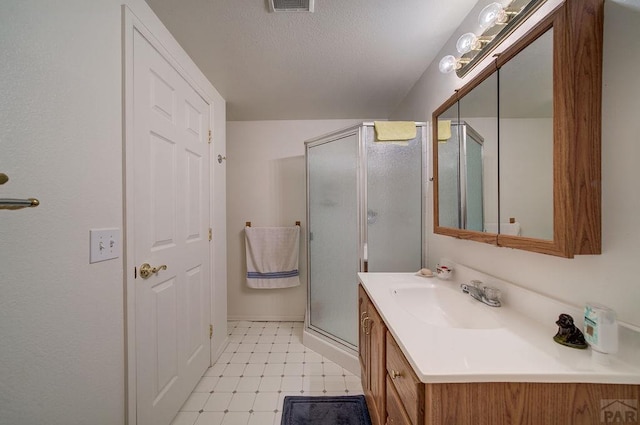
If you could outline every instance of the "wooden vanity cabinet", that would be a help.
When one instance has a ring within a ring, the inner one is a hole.
[[[544,424],[581,425],[599,424],[606,414],[615,414],[626,407],[618,402],[640,402],[640,385],[580,383],[489,382],[453,383],[422,383],[417,376],[363,288],[359,286],[360,340],[359,352],[363,387],[373,425],[540,425]],[[636,416],[633,423],[637,423],[640,418]],[[609,423],[616,423],[612,416]],[[631,414],[639,415],[636,409]],[[615,404],[607,408],[609,402]]]
[[[390,333],[386,337],[387,353],[387,425],[488,425],[511,424],[534,425],[551,424],[574,425],[597,425],[606,413],[606,401],[613,403],[617,401],[640,400],[640,385],[577,383],[486,382],[474,383],[445,383],[427,384],[420,382]],[[615,403],[608,411],[612,419],[621,409]]]
[[[386,393],[385,374],[386,366],[385,341],[387,330],[385,324],[363,288],[359,285],[359,357],[361,369],[361,380],[368,408],[373,425],[384,425],[386,421]]]

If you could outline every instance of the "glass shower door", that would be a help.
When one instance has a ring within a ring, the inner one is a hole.
[[[418,135],[406,145],[401,145],[384,142],[376,142],[373,127],[366,127],[367,184],[367,221],[366,232],[369,272],[410,272],[420,270],[422,263],[422,176],[422,127],[418,127]]]
[[[310,328],[355,349],[357,345],[357,273],[359,269],[358,195],[359,143],[358,131],[331,141],[307,145],[307,176],[309,243],[309,304],[308,319]]]

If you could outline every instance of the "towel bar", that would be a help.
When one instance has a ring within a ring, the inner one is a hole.
[[[251,221],[247,221],[246,223],[245,221],[245,226],[247,227],[251,227]],[[300,226],[301,224],[301,222],[300,221],[296,221],[295,224],[296,226]]]
[[[0,210],[16,210],[29,207],[36,207],[40,204],[39,200],[35,198],[21,199],[4,198],[0,200]]]

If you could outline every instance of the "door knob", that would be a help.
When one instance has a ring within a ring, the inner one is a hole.
[[[157,267],[151,267],[151,265],[147,263],[145,263],[140,266],[140,275],[143,279],[147,279],[147,278],[161,270],[167,270],[167,266],[166,265],[162,265]]]

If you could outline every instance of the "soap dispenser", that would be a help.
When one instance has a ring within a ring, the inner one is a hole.
[[[601,353],[610,354],[615,354],[618,350],[618,326],[615,311],[607,307],[597,303],[587,303],[585,307],[584,318],[584,332],[585,338],[593,350]]]

